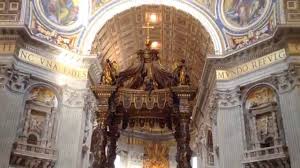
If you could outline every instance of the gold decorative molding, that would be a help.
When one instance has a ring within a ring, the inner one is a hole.
[[[287,20],[288,22],[292,22],[293,24],[295,23],[299,23],[300,21],[300,4],[299,0],[286,0],[286,10]]]
[[[6,25],[12,23],[17,23],[19,21],[21,13],[21,9],[22,1],[20,0],[0,0],[0,24]]]
[[[287,57],[286,54],[285,49],[280,49],[282,50],[279,50],[264,56],[237,66],[231,68],[225,69],[217,69],[216,72],[216,79],[219,80],[230,80],[242,75],[255,71],[268,66],[279,62],[283,60]]]
[[[88,71],[87,69],[82,68],[78,68],[72,67],[54,60],[49,59],[34,53],[30,51],[24,49],[20,49],[18,54],[17,57],[21,60],[28,63],[32,64],[51,71],[53,72],[57,72],[65,75],[79,80],[83,80],[87,79]]]
[[[288,54],[291,56],[300,55],[300,41],[298,40],[292,40],[288,42],[288,48],[287,46],[288,50]]]
[[[3,54],[14,54],[16,47],[16,41],[14,40],[1,40],[0,43],[0,52],[1,56]]]

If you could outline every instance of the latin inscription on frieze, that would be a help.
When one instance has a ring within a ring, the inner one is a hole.
[[[69,76],[76,79],[82,80],[87,79],[87,69],[81,68],[77,68],[66,65],[59,62],[55,60],[52,60],[36,54],[32,52],[22,49],[20,49],[18,56],[19,59],[23,61],[31,64],[36,65],[42,68],[55,72],[61,73],[67,76]]]
[[[254,71],[268,66],[269,65],[279,62],[285,59],[286,58],[286,54],[285,49],[280,49],[282,50],[277,51],[262,57],[243,64],[236,66],[232,68],[226,69],[220,69],[216,70],[216,76],[217,80],[228,80],[233,79],[241,75],[243,75]]]

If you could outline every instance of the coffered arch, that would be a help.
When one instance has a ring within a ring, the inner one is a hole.
[[[88,54],[91,50],[92,44],[94,39],[96,35],[102,28],[108,20],[109,20],[115,15],[133,7],[144,5],[163,5],[167,6],[174,7],[189,14],[199,21],[207,31],[210,36],[213,43],[214,55],[220,55],[224,54],[225,48],[225,39],[221,31],[217,25],[213,17],[208,14],[205,10],[189,1],[175,0],[165,0],[161,1],[153,0],[138,1],[134,0],[125,0],[121,1],[113,1],[107,4],[99,11],[97,13],[90,21],[80,39],[78,42],[79,47],[82,52]]]
[[[207,55],[214,53],[214,46],[210,36],[200,22],[191,15],[175,8],[161,5],[142,5],[144,6],[135,7],[116,15],[105,24],[97,34],[93,43],[91,52],[100,56],[100,62],[104,65],[106,58],[117,62],[120,70],[123,70],[138,60],[136,53],[139,49],[143,49],[145,46],[144,42],[145,42],[147,34],[147,30],[143,29],[143,25],[147,25],[147,20],[146,15],[154,13],[159,19],[156,23],[151,24],[154,28],[150,30],[150,40],[158,42],[159,59],[162,65],[164,65],[167,70],[171,72],[176,64],[182,59],[184,59],[190,69],[189,74],[193,85],[197,86],[199,78],[200,79]]]

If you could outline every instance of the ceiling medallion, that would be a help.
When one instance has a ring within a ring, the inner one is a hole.
[[[53,29],[55,29],[63,33],[63,32],[67,33],[74,32],[82,27],[83,23],[82,21],[83,21],[82,17],[88,13],[86,9],[88,9],[88,4],[84,5],[83,4],[81,0],[66,0],[62,1],[54,0],[38,0],[36,1],[32,1],[34,5],[37,15],[42,22],[47,26]]]
[[[220,11],[221,19],[226,27],[233,31],[246,31],[254,27],[263,22],[270,10],[271,8],[271,4],[272,4],[271,0],[225,0],[220,3],[221,6],[218,8],[222,11]]]

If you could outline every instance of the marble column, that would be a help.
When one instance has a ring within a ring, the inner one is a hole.
[[[299,104],[300,96],[300,66],[293,66],[292,68],[280,74],[275,77],[277,83],[279,94],[280,104],[283,124],[285,136],[286,144],[287,144],[289,153],[291,168],[299,168],[300,166],[300,129],[300,102]]]
[[[219,168],[239,168],[243,167],[242,163],[243,157],[243,144],[241,123],[242,121],[242,113],[240,97],[239,88],[231,90],[218,90],[217,95],[218,106],[217,113],[217,130],[218,134],[217,138],[217,142],[219,146],[217,148],[218,162]]]

